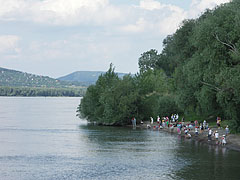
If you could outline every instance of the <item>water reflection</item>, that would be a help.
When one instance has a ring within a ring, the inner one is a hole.
[[[215,179],[223,179],[221,180],[230,179],[239,179],[240,175],[239,169],[240,167],[239,163],[236,162],[240,160],[239,152],[231,151],[227,150],[226,147],[218,146],[211,146],[194,141],[192,142],[182,141],[182,147],[178,149],[178,154],[182,156],[184,159],[189,160],[190,164],[186,166],[179,171],[176,171],[175,175],[177,179]]]

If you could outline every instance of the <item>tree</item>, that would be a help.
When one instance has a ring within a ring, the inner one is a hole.
[[[141,72],[142,72],[146,71],[150,69],[154,69],[156,66],[156,62],[158,61],[159,57],[157,50],[153,49],[152,49],[148,51],[143,53],[139,59],[138,63],[140,71]]]

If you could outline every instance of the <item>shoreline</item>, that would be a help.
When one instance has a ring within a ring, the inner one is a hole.
[[[202,133],[200,131],[198,135],[195,135],[194,129],[192,129],[189,133],[191,134],[191,138],[186,138],[183,130],[181,130],[181,134],[178,134],[177,129],[177,127],[174,127],[172,131],[169,127],[166,127],[162,129],[153,129],[153,125],[154,126],[158,126],[158,124],[157,123],[151,124],[152,127],[150,128],[147,127],[147,125],[151,123],[148,123],[144,122],[144,123],[136,126],[136,128],[139,128],[150,129],[154,131],[162,131],[174,134],[179,135],[183,138],[190,139],[212,146],[224,147],[230,150],[240,151],[240,136],[236,134],[228,134],[226,137],[227,145],[217,144],[217,142],[212,132],[212,136],[211,141],[208,141],[208,136],[207,138],[208,130],[204,129]],[[217,141],[221,141],[221,137],[225,134],[225,129],[221,128],[222,129],[218,129],[217,127],[211,127],[211,128],[213,132],[217,130],[219,133],[219,140]],[[185,123],[187,124],[186,121]]]

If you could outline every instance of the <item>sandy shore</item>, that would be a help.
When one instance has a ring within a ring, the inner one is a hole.
[[[192,136],[191,139],[193,139],[202,143],[208,144],[212,146],[218,146],[222,147],[223,146],[219,143],[218,145],[214,135],[212,135],[211,141],[208,141],[208,136],[207,138],[208,132],[208,130],[205,130],[202,132],[199,131],[199,134],[197,135],[196,136],[193,128],[190,132],[191,136]],[[223,147],[225,147],[228,149],[239,151],[240,151],[240,135],[236,134],[228,134],[226,137],[227,144]],[[152,124],[150,129],[156,131],[166,131],[166,132],[178,134],[177,131],[177,127],[175,127],[172,129],[167,127],[159,130],[158,129],[154,129],[153,126],[159,126],[157,125],[159,124],[155,123],[153,124]],[[225,129],[221,128],[222,129],[218,129],[217,127],[213,127],[211,128],[213,132],[213,133],[217,130],[219,133],[219,142],[221,141],[221,137],[225,134]],[[146,128],[147,130],[147,124],[151,125],[149,124],[151,123],[145,122],[142,124],[137,126],[137,128]],[[183,129],[183,127],[180,135],[183,137],[185,137],[185,135]],[[187,124],[187,122],[184,123]]]

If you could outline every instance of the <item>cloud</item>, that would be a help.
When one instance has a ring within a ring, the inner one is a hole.
[[[146,10],[153,10],[158,9],[162,9],[167,5],[164,5],[157,1],[151,0],[141,0],[140,3],[139,7]]]
[[[108,0],[46,0],[34,0],[36,1],[28,0],[0,0],[1,7],[0,8],[0,19],[7,21],[31,21],[39,23],[54,25],[72,25],[94,23],[99,24],[103,24],[107,22],[111,22],[116,19],[121,18],[120,12],[118,8],[110,4],[109,4]]]
[[[20,52],[20,48],[18,48],[18,43],[20,39],[18,36],[12,35],[0,35],[0,53],[3,54],[14,53],[18,53]]]
[[[202,14],[205,10],[206,9],[212,9],[216,7],[218,5],[220,5],[224,3],[230,2],[232,0],[192,0],[192,2],[190,6],[190,9],[188,13],[190,18],[195,18]]]
[[[133,17],[136,21],[130,24],[124,24],[122,28],[121,29],[126,32],[133,33],[144,33],[145,35],[164,36],[173,33],[179,25],[181,21],[183,21],[186,17],[187,19],[187,12],[186,12],[181,8],[177,6],[169,4],[165,4],[158,2],[160,1],[152,0],[141,0],[138,6],[133,6],[135,7],[131,10],[136,13],[135,17]]]

